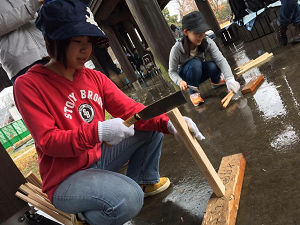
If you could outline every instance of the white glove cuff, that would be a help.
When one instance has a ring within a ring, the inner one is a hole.
[[[110,129],[107,125],[106,127],[105,124],[103,122],[99,121],[98,121],[98,138],[100,142],[101,142],[106,139],[107,139],[107,137],[110,131]]]
[[[226,83],[227,82],[233,80],[234,80],[236,79],[232,76],[231,76],[227,78],[225,78]]]
[[[169,120],[167,126],[167,128],[170,134],[175,135],[176,131],[177,132],[173,124],[172,124],[171,120]]]

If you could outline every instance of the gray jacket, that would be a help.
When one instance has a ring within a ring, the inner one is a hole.
[[[177,41],[172,48],[170,53],[169,60],[169,72],[168,70],[169,75],[173,82],[179,85],[179,84],[182,79],[179,75],[178,71],[184,63],[193,58],[193,56],[188,56],[188,54],[186,54],[183,46],[182,41]],[[208,37],[206,37],[207,42],[208,44],[204,52],[200,54],[196,57],[201,58],[203,59],[201,60],[205,60],[207,56],[209,53],[212,59],[217,65],[223,74],[224,74],[225,80],[233,76],[231,69],[227,61],[220,51],[216,44],[213,40]]]
[[[0,3],[0,62],[7,73],[10,79],[14,76],[21,70],[38,60],[48,55],[46,49],[44,39],[41,32],[35,27],[34,21],[37,14],[36,13],[41,5],[37,0],[1,0]]]

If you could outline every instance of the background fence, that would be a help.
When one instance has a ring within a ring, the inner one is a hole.
[[[5,149],[6,149],[12,146],[17,142],[21,140],[30,134],[25,125],[23,120],[22,119],[13,122],[1,128],[0,129],[0,141]]]

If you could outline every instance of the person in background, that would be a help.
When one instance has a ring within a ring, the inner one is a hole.
[[[220,51],[216,44],[213,40],[206,36],[205,32],[210,30],[201,12],[195,11],[184,16],[182,20],[183,38],[175,43],[171,50],[169,58],[169,75],[173,82],[180,86],[180,90],[188,90],[188,85],[198,88],[200,84],[210,78],[212,83],[212,87],[215,88],[226,84],[229,91],[238,92],[240,88],[240,84],[235,80],[230,67],[227,61]],[[197,106],[205,102],[201,97],[199,92],[190,89],[190,98],[194,106]],[[209,53],[213,61],[206,61],[206,57]]]
[[[178,27],[173,24],[171,24],[170,27],[176,40],[180,40],[183,36],[182,32],[181,31]]]
[[[280,14],[278,18],[277,23],[278,26],[276,31],[278,42],[279,40],[280,45],[284,46],[287,45],[288,41],[286,31],[287,33],[287,28],[289,24],[294,24],[294,25],[296,29],[296,36],[293,38],[291,43],[296,44],[296,43],[300,43],[300,7],[298,3],[298,0],[281,0]]]
[[[38,154],[39,170],[42,180],[43,190],[56,208],[72,214],[73,224],[82,224],[86,222],[91,225],[119,225],[123,224],[138,214],[144,204],[144,197],[156,195],[167,189],[170,184],[169,178],[160,176],[159,169],[159,164],[162,147],[163,133],[178,136],[178,133],[166,114],[145,121],[141,120],[129,127],[123,125],[124,121],[142,110],[145,106],[128,97],[106,76],[100,72],[84,67],[85,62],[90,58],[94,44],[107,41],[106,37],[95,21],[91,10],[78,0],[55,0],[44,4],[40,11],[36,22],[37,26],[43,33],[46,42],[47,50],[51,58],[46,65],[37,64],[30,68],[25,75],[20,76],[16,81],[14,88],[14,99],[27,127],[35,141],[36,150]],[[191,118],[184,117],[190,130],[199,141],[204,138]],[[122,166],[128,162],[127,176],[118,173]],[[105,110],[112,115],[113,119],[105,120]]]
[[[48,62],[47,53],[44,40],[41,32],[35,27],[34,22],[38,11],[44,0],[13,0],[15,1],[7,0],[1,0],[0,5],[0,25],[1,23],[0,32],[0,63],[13,84],[17,77],[25,73],[32,65],[40,63],[44,64]]]

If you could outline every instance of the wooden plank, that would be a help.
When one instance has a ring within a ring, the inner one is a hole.
[[[253,62],[255,60],[252,59],[242,65],[238,67],[237,67],[233,70],[237,71],[235,70],[240,70],[247,65]]]
[[[42,190],[34,185],[33,185],[30,183],[26,183],[25,186],[26,186],[39,195],[43,197],[43,198],[49,202],[51,201],[49,200],[47,194],[43,193]]]
[[[28,177],[30,177],[34,182],[38,188],[42,188],[42,183],[40,179],[32,172],[31,171],[28,175]]]
[[[42,188],[42,182],[38,179],[40,178],[37,178],[35,174],[31,171],[25,176],[25,178],[27,181],[28,182],[40,188]]]
[[[41,204],[55,212],[63,216],[67,219],[71,220],[71,215],[59,210],[55,208],[49,200],[47,197],[45,200],[44,196],[42,196],[34,190],[29,188],[29,187],[25,185],[21,185],[19,189],[23,192],[28,195],[28,197]]]
[[[230,91],[221,101],[221,104],[224,104],[227,99],[233,92],[234,91]]]
[[[266,53],[257,58],[255,60],[248,64],[243,67],[242,68],[241,70],[236,73],[236,74],[238,77],[242,74],[251,69],[255,67],[257,67],[269,61],[270,61],[273,56],[273,53]]]
[[[257,89],[259,85],[263,82],[264,78],[263,75],[260,75],[260,76],[252,78],[244,87],[242,90],[242,93],[245,94],[252,92]]]
[[[49,209],[66,218],[66,219],[71,220],[71,215],[64,212],[55,208],[52,204],[46,201],[42,198],[34,193],[31,193],[27,196],[31,199],[41,204],[42,205],[43,205]]]
[[[215,194],[220,197],[224,196],[225,192],[225,187],[220,178],[213,167],[210,162],[197,140],[192,136],[186,123],[178,108],[175,108],[167,113],[167,114],[178,133],[180,138],[183,142],[191,154],[193,158],[197,164],[207,180],[211,186]]]
[[[226,107],[227,107],[234,95],[234,93],[233,93],[230,95],[229,96],[226,100],[222,106],[224,110]]]
[[[60,222],[66,225],[72,225],[72,222],[64,217],[56,213],[39,203],[31,199],[25,195],[17,191],[15,195],[26,202],[30,203],[32,205],[40,210],[41,210],[55,219]]]
[[[245,159],[242,154],[236,154],[231,156],[223,157],[219,169],[218,174],[222,180],[225,185],[226,189],[225,196],[221,198],[218,197],[213,194],[208,202],[202,225],[234,225],[236,221],[237,213],[239,207],[239,203],[243,180],[246,163]]]

